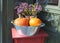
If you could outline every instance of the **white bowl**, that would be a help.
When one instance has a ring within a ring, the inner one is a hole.
[[[15,25],[12,21],[11,24],[12,22],[15,27],[18,33],[18,34],[22,35],[23,34],[27,36],[31,36],[35,34],[37,31],[39,27],[39,29],[44,26],[46,25],[43,23],[39,26],[19,26]]]

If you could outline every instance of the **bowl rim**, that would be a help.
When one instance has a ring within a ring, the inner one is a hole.
[[[45,25],[45,23],[41,23],[41,25],[37,26],[19,26],[20,27],[44,27]],[[14,26],[18,26],[19,25],[15,25],[14,23],[14,20],[11,21],[11,22]]]

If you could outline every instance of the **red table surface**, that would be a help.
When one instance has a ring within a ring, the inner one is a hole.
[[[15,28],[12,28],[12,38],[26,38],[27,36],[23,35],[22,33],[22,35],[18,34]],[[45,31],[41,29],[40,31],[35,34],[36,35],[30,36],[27,37],[30,38],[28,37],[33,37],[33,36],[35,37],[48,37],[48,35]]]

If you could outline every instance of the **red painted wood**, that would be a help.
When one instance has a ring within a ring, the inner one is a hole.
[[[13,29],[12,27],[12,37],[14,41],[14,43],[44,43],[45,38],[49,36],[48,35],[44,30],[41,30],[34,35],[29,37],[26,36],[22,34],[23,35],[19,35],[14,27]]]
[[[13,43],[44,43],[44,37],[36,37],[34,38],[18,38],[14,39],[15,42]]]
[[[21,35],[19,34],[18,33],[15,28],[12,28],[12,38],[24,38],[28,36],[26,36],[21,33]],[[38,37],[36,36],[41,37],[47,37],[49,35],[43,30],[41,30],[35,34],[34,37]],[[31,37],[33,37],[32,35]]]

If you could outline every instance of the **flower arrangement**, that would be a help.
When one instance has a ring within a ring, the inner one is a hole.
[[[37,3],[31,4],[29,4],[25,2],[23,3],[21,3],[16,7],[15,8],[17,12],[17,14],[19,17],[14,20],[13,23],[15,27],[19,34],[22,32],[22,34],[27,35],[25,36],[30,36],[34,35],[37,31],[38,27],[42,27],[42,21],[40,19],[35,16],[37,16],[37,12],[38,14],[41,10],[42,12],[42,6]],[[21,17],[24,15],[25,17]],[[26,18],[26,16],[30,16],[28,17]],[[32,16],[33,16],[33,17],[32,18]],[[20,30],[20,31],[19,32],[19,30]]]
[[[42,12],[42,6],[37,3],[31,4],[25,3],[27,2],[23,2],[21,3],[16,7],[17,13],[19,16],[20,17],[22,15],[26,16],[30,16],[31,15],[36,16],[38,12],[39,13],[41,10]]]

